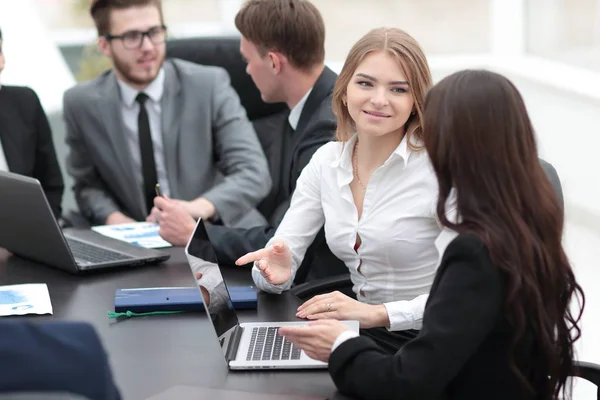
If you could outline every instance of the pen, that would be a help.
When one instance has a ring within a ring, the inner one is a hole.
[[[161,188],[160,190],[160,185],[158,182],[155,186],[155,190],[157,197],[162,197]]]

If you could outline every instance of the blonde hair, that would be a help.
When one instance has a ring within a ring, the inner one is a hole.
[[[412,144],[413,135],[416,139],[422,140],[422,118],[426,92],[432,85],[431,73],[425,56],[421,48],[414,38],[404,31],[396,28],[382,28],[373,29],[365,35],[353,46],[348,55],[334,87],[332,98],[332,109],[337,119],[336,139],[343,142],[348,141],[355,132],[355,124],[343,102],[349,84],[358,66],[368,54],[378,51],[385,51],[396,58],[408,82],[410,90],[414,100],[414,112],[406,122],[406,133],[409,145],[416,150]]]

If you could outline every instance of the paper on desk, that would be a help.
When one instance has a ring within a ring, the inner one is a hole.
[[[109,237],[147,248],[162,248],[171,247],[170,243],[162,239],[159,235],[159,226],[156,224],[148,222],[137,222],[133,223],[95,226],[91,228],[92,230]]]
[[[19,285],[0,286],[0,316],[20,315],[31,314],[53,314],[48,288],[46,284],[21,284]]]

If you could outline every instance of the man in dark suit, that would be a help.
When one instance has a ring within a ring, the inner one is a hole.
[[[7,171],[39,179],[54,215],[58,219],[61,214],[61,205],[64,188],[63,179],[56,155],[51,130],[46,115],[36,94],[32,89],[25,87],[10,86],[2,85],[0,89],[0,171]],[[3,39],[0,29],[0,74],[4,68],[5,60],[2,48]]]
[[[121,398],[113,379],[106,353],[94,329],[89,324],[73,322],[32,323],[20,322],[0,322],[0,363],[2,370],[0,377],[0,394],[7,393],[70,394],[82,396],[90,400],[117,400]]]
[[[188,215],[213,221],[217,220],[228,226],[251,227],[265,222],[255,207],[269,192],[271,185],[267,163],[259,142],[225,70],[217,67],[200,65],[180,60],[165,60],[166,33],[160,0],[95,0],[90,10],[98,32],[98,47],[113,62],[113,68],[97,78],[69,89],[64,96],[64,113],[67,129],[67,143],[70,150],[67,160],[68,172],[73,176],[75,196],[82,214],[93,224],[112,224],[146,220],[152,212],[156,183],[160,184],[161,190],[185,209]]]
[[[273,235],[288,208],[299,175],[317,149],[335,136],[336,120],[331,109],[331,96],[337,75],[324,65],[325,52],[324,48],[325,28],[321,13],[307,0],[292,0],[284,2],[276,0],[251,0],[246,2],[236,16],[235,23],[242,36],[240,50],[247,64],[247,71],[261,93],[263,101],[271,103],[286,102],[290,110],[280,115],[255,122],[255,127],[266,153],[274,186],[269,194],[258,207],[268,220],[268,224],[248,229],[234,229],[217,226],[208,226],[209,232],[220,262],[231,264],[239,257],[264,246]],[[165,207],[165,218],[161,218],[161,236],[174,244],[184,245],[194,229],[194,223],[188,219],[178,218],[184,214],[176,211],[176,205],[169,206],[169,202],[159,198],[160,205]],[[337,260],[329,251],[322,237],[318,237],[312,247],[326,259]],[[316,253],[309,251],[305,259],[310,260]]]

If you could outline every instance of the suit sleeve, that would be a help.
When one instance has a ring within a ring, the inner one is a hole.
[[[232,266],[236,260],[247,253],[263,248],[269,240],[273,238],[276,230],[290,206],[291,198],[277,205],[272,218],[273,225],[267,225],[255,227],[248,229],[233,228],[217,225],[207,227],[219,261]],[[295,188],[297,178],[318,149],[333,138],[336,126],[334,120],[319,121],[304,133],[305,139],[299,144],[298,157],[295,165],[296,173],[292,174],[292,187]],[[309,263],[314,258],[312,252],[308,250],[304,259]]]
[[[58,162],[54,145],[50,126],[46,115],[36,93],[31,91],[35,108],[35,113],[34,115],[37,135],[36,140],[35,164],[34,169],[34,177],[40,181],[53,213],[57,219],[61,216],[62,210],[61,206],[64,189],[64,182],[60,167]]]
[[[81,127],[75,116],[78,112],[74,111],[77,106],[72,91],[64,94],[63,105],[63,111],[66,128],[66,142],[69,148],[69,152],[66,160],[67,170],[74,180],[73,190],[80,211],[85,218],[94,224],[104,224],[108,216],[113,212],[121,210],[106,188],[94,165],[86,145]]]
[[[336,386],[343,392],[355,394],[362,398],[395,399],[439,399],[447,386],[492,330],[500,317],[505,287],[500,272],[493,267],[486,252],[481,245],[466,242],[461,238],[454,242],[452,252],[447,258],[445,267],[429,298],[425,311],[422,330],[417,338],[407,344],[396,355],[388,355],[371,340],[363,337],[348,340],[340,345],[330,356],[329,369]]]
[[[272,184],[266,159],[253,127],[247,118],[246,113],[240,102],[239,97],[231,86],[229,77],[224,69],[218,69],[214,80],[215,84],[212,95],[214,152],[218,161],[218,165],[224,176],[224,180],[202,196],[213,203],[219,216],[225,225],[232,225],[247,212],[258,204],[268,193]]]
[[[268,225],[264,226],[253,227],[248,229],[240,228],[233,228],[220,225],[209,225],[207,230],[219,262],[228,265],[233,265],[238,258],[250,252],[263,248],[266,244],[273,236],[276,230],[274,227]]]
[[[7,366],[0,375],[0,392],[40,391],[67,392],[80,395],[93,400],[119,400],[121,397],[113,379],[106,353],[94,329],[86,323],[66,322],[35,323],[19,322],[0,322],[0,365]]]

